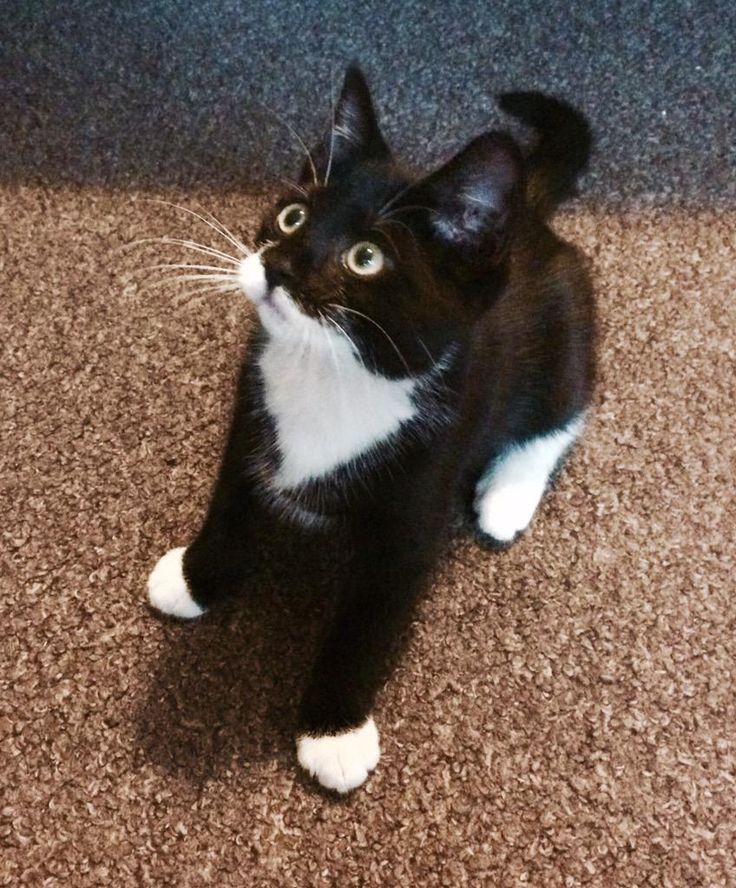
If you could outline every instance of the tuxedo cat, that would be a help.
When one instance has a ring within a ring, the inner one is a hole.
[[[302,698],[297,749],[299,763],[323,785],[345,793],[361,784],[379,761],[378,733],[371,714],[377,690],[457,512],[469,515],[479,539],[492,546],[507,546],[528,526],[552,475],[581,430],[593,380],[594,305],[590,281],[580,254],[551,231],[545,219],[574,189],[574,181],[587,162],[592,138],[586,120],[566,103],[533,92],[501,96],[501,108],[537,131],[535,147],[525,155],[510,136],[496,130],[479,136],[447,163],[423,178],[410,175],[395,163],[378,125],[366,83],[358,68],[350,67],[328,133],[310,154],[299,181],[266,213],[253,253],[239,260],[237,282],[258,312],[257,330],[242,367],[229,436],[206,518],[190,546],[171,550],[159,560],[148,581],[149,600],[157,610],[183,618],[196,618],[227,596],[241,591],[259,515],[265,510],[302,529],[310,548],[338,535],[350,556],[332,618]]]

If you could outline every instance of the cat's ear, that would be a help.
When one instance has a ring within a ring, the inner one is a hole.
[[[340,94],[336,103],[328,131],[312,152],[313,165],[307,162],[302,171],[302,180],[308,182],[315,178],[321,184],[331,175],[360,160],[382,160],[390,157],[390,152],[380,130],[367,83],[360,69],[354,64],[348,67]]]
[[[419,202],[430,210],[428,224],[434,237],[467,260],[491,262],[497,259],[503,252],[516,216],[523,190],[522,157],[517,145],[509,136],[498,132],[490,132],[476,138],[451,160],[421,183],[417,188]]]

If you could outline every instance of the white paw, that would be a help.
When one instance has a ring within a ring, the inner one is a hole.
[[[196,603],[191,596],[183,572],[183,556],[185,551],[185,547],[179,547],[168,552],[160,559],[149,576],[147,585],[149,602],[152,606],[163,613],[185,619],[200,617],[206,610]]]
[[[313,776],[325,787],[345,794],[362,784],[378,763],[380,757],[379,736],[372,716],[361,727],[339,734],[316,737],[304,736],[297,739],[297,755],[300,765]]]
[[[540,501],[544,488],[541,484],[515,484],[489,490],[477,501],[478,524],[482,532],[501,542],[509,542],[528,526]]]

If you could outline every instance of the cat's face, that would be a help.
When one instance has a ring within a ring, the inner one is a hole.
[[[424,180],[416,181],[397,169],[379,130],[366,84],[358,69],[350,68],[336,109],[333,126],[306,163],[298,186],[280,197],[264,219],[256,241],[258,251],[241,264],[240,281],[270,335],[292,340],[316,348],[331,348],[334,336],[342,336],[370,369],[391,377],[415,375],[429,369],[459,339],[493,298],[500,279],[520,188],[520,165],[517,149],[508,138],[494,132],[478,138],[448,164]]]

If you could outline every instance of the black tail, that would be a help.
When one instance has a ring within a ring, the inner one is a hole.
[[[564,101],[536,92],[509,92],[497,97],[502,110],[536,130],[539,140],[527,158],[528,183],[527,192],[529,201],[544,217],[549,216],[560,203],[575,194],[575,181],[589,161],[593,141],[590,126],[582,114]]]

